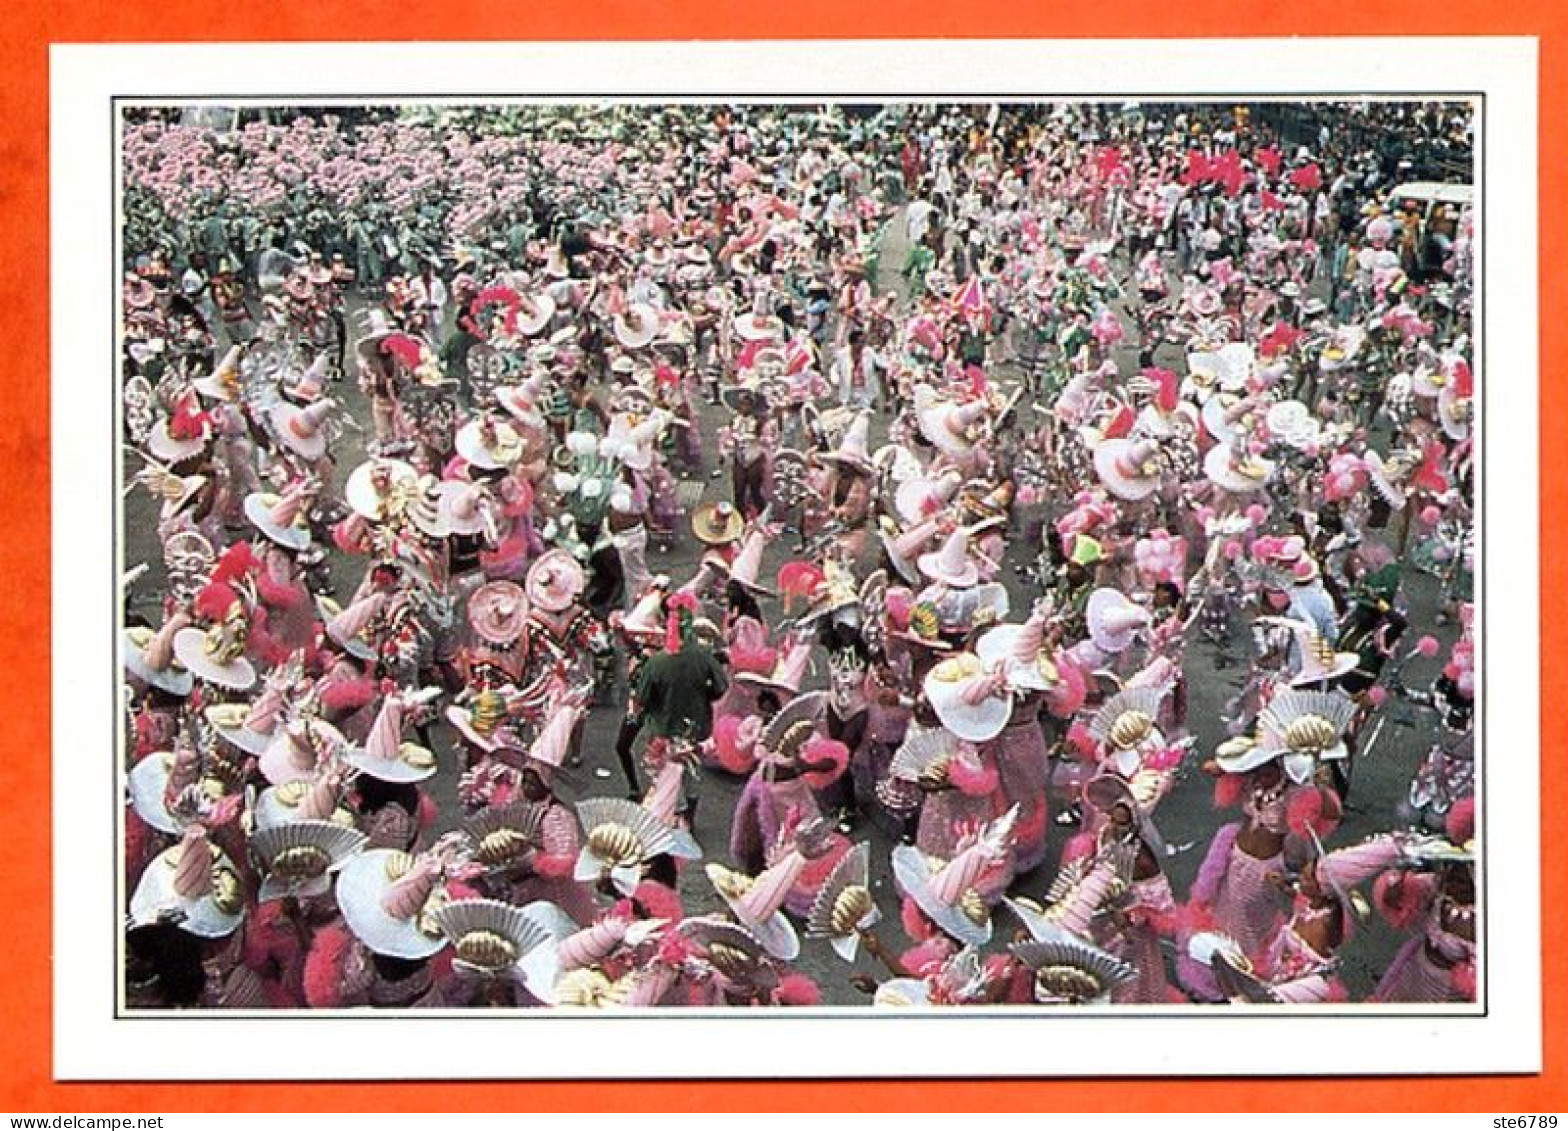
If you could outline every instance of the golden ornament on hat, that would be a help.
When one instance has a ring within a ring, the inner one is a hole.
[[[212,883],[211,898],[218,910],[227,915],[237,914],[244,907],[244,895],[238,875],[226,865],[220,864],[214,867],[212,874]]]
[[[830,926],[837,935],[848,935],[855,932],[861,923],[874,907],[874,902],[869,889],[861,885],[851,885],[844,888],[835,899],[830,915]]]
[[[399,748],[400,759],[406,764],[416,769],[425,769],[436,765],[435,755],[428,748],[412,742],[402,742]]]
[[[471,709],[470,718],[470,725],[476,733],[486,736],[493,732],[506,716],[506,704],[500,694],[491,689],[485,689],[476,698]]]
[[[433,890],[417,918],[417,929],[429,938],[442,938],[444,935],[434,914],[450,900],[444,889],[438,887]]]
[[[490,867],[498,867],[512,862],[523,856],[530,848],[531,842],[528,836],[519,830],[511,828],[501,828],[491,832],[482,838],[475,854],[480,862]]]
[[[250,705],[238,703],[216,704],[207,710],[207,717],[213,724],[223,729],[237,729],[243,726],[252,711]]]
[[[555,986],[557,1005],[597,1008],[610,1003],[613,998],[614,986],[604,974],[596,969],[590,967],[572,970],[565,974]]]
[[[621,824],[610,823],[595,827],[588,834],[588,846],[594,854],[614,867],[630,867],[642,861],[642,846],[633,830]]]
[[[988,911],[978,890],[971,887],[964,891],[958,903],[958,908],[962,914],[972,922],[978,925],[984,925],[988,918]]]
[[[915,605],[911,610],[909,617],[909,627],[912,634],[923,639],[933,639],[939,635],[940,621],[936,608],[927,602]]]
[[[331,855],[317,845],[305,844],[288,847],[279,853],[270,861],[269,870],[290,880],[307,880],[323,875],[331,864]]]
[[[1072,965],[1049,965],[1038,969],[1035,977],[1036,985],[1049,997],[1066,999],[1070,1001],[1087,1001],[1099,996],[1104,990],[1102,983],[1088,971]]]
[[[395,851],[388,854],[384,864],[384,870],[388,880],[395,881],[400,879],[410,871],[414,863],[414,858],[409,853],[401,851]]]
[[[518,958],[516,946],[503,936],[487,930],[468,932],[457,941],[455,949],[457,959],[475,967],[491,971],[504,969],[514,964]]]
[[[754,882],[752,878],[714,862],[708,864],[706,868],[707,875],[714,888],[728,899],[738,899],[749,891]]]
[[[1334,745],[1338,738],[1338,731],[1329,720],[1316,715],[1305,715],[1291,722],[1284,734],[1285,741],[1291,750],[1299,752],[1324,750]],[[1326,662],[1332,662],[1333,656],[1331,647]]]
[[[1154,721],[1147,713],[1137,710],[1131,710],[1122,713],[1111,726],[1108,737],[1112,745],[1119,750],[1130,750],[1143,741],[1153,729]]]

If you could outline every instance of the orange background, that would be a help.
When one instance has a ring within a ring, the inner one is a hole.
[[[1563,111],[1568,103],[1568,6],[1546,0],[1416,2],[1349,0],[1277,6],[1257,2],[1056,0],[1036,15],[1007,0],[792,0],[787,4],[722,4],[717,0],[530,0],[525,4],[448,0],[428,5],[272,0],[247,5],[183,0],[112,0],[100,4],[10,0],[0,5],[0,336],[7,365],[0,405],[0,474],[8,484],[0,544],[0,926],[0,1110],[144,1113],[216,1110],[757,1109],[916,1110],[1372,1110],[1540,1112],[1567,1111],[1568,939],[1568,836],[1553,806],[1543,809],[1544,1072],[1541,1076],[1297,1081],[1041,1081],[718,1083],[191,1085],[56,1084],[52,1079],[49,681],[48,330],[48,43],[55,42],[172,41],[838,38],[931,37],[1200,37],[1322,35],[1527,35],[1540,37],[1542,643],[1545,657],[1564,655],[1564,568],[1551,536],[1563,520],[1568,474],[1563,451],[1547,439],[1564,433],[1566,388],[1553,365],[1565,356],[1568,190]],[[1543,717],[1543,797],[1568,794],[1568,714]],[[1559,705],[1568,696],[1568,664],[1542,664],[1542,702]]]

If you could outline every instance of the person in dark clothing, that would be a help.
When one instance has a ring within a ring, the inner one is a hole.
[[[679,593],[665,602],[670,622],[664,650],[648,658],[641,668],[628,706],[627,723],[617,741],[617,752],[632,796],[641,793],[630,751],[638,735],[644,732],[651,738],[665,738],[697,743],[707,740],[712,734],[712,707],[728,690],[728,678],[724,666],[711,650],[699,641],[694,629],[695,600]]]

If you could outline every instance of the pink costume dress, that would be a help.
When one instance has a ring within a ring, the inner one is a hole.
[[[1258,955],[1285,917],[1289,898],[1269,878],[1285,871],[1283,851],[1263,860],[1243,851],[1237,841],[1245,825],[1233,822],[1217,831],[1191,891],[1189,905],[1197,915],[1212,918],[1212,930],[1232,938],[1248,956]],[[1285,791],[1282,785],[1269,790],[1249,792],[1243,800],[1243,811],[1249,823],[1279,835],[1286,831]],[[1211,970],[1183,953],[1178,960],[1178,972],[1187,988],[1205,1000],[1221,1000]]]
[[[1469,915],[1468,921],[1474,924],[1474,908],[1462,906],[1445,895],[1436,894],[1435,877],[1423,876],[1408,881],[1422,884],[1430,890],[1418,897],[1430,902],[1421,930],[1401,947],[1369,999],[1373,1003],[1436,1003],[1469,1002],[1475,1000],[1474,970],[1477,951],[1475,942],[1455,932],[1451,925]]]
[[[1048,823],[1046,790],[1049,776],[1048,750],[1038,716],[1040,697],[1031,695],[1016,703],[1009,723],[999,736],[984,745],[985,754],[996,764],[1005,807],[1015,805],[1019,807],[1013,850],[1013,870],[1020,875],[1039,866],[1045,858]]]
[[[803,775],[797,775],[782,779],[775,777],[776,768],[765,765],[759,767],[751,776],[737,801],[733,816],[730,837],[730,856],[740,868],[753,875],[761,872],[791,810],[798,810],[801,822],[822,818],[822,814],[813,789]]]
[[[1007,807],[995,768],[990,758],[976,751],[981,769],[962,778],[964,784],[925,793],[916,834],[916,845],[925,855],[948,861],[957,854],[960,841],[1003,814]],[[986,873],[987,881],[979,885],[980,893],[988,904],[999,898],[1016,875],[1009,858],[1005,867],[998,867]],[[954,754],[955,763],[963,755]]]
[[[1165,1004],[1187,1001],[1186,996],[1169,983],[1162,940],[1175,936],[1178,910],[1167,878],[1161,873],[1133,883],[1124,912],[1127,924],[1111,950],[1136,968],[1136,977],[1114,991],[1113,1000],[1118,1004]]]
[[[1342,982],[1333,974],[1335,960],[1332,953],[1321,954],[1297,930],[1297,924],[1332,912],[1332,908],[1314,909],[1306,899],[1297,896],[1292,916],[1267,947],[1262,957],[1260,971],[1284,1000],[1293,1004],[1307,1004],[1346,1000],[1347,994]]]
[[[874,796],[876,785],[885,778],[893,756],[904,739],[912,717],[912,709],[900,688],[911,682],[907,657],[874,664],[868,669],[866,683],[867,715],[865,733],[851,768],[856,776],[856,796]]]
[[[513,902],[521,906],[540,899],[553,903],[580,925],[590,924],[599,910],[592,893],[584,884],[573,879],[573,871],[581,845],[576,818],[567,807],[552,798],[545,809],[539,832],[532,873],[518,883],[513,893]]]

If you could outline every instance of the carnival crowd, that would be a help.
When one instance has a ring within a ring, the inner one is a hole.
[[[371,108],[204,125],[138,109],[124,127],[124,509],[148,551],[124,563],[125,999],[134,1008],[795,1006],[824,1001],[812,961],[855,963],[859,1003],[907,1009],[972,1004],[1406,1003],[1476,1001],[1472,213],[1465,191],[1395,190],[1470,159],[1468,106],[1317,104],[1299,129],[1262,106],[1045,104],[1040,106]],[[1426,716],[1433,739],[1402,797],[1342,831],[1364,761],[1396,711]],[[1213,782],[1196,876],[1173,885],[1161,804],[1194,776]],[[1368,992],[1351,994],[1341,973],[1377,914],[1401,939]],[[608,719],[617,776],[589,773],[582,749],[592,718]],[[1225,704],[1219,718],[1189,717],[1196,699]],[[1216,696],[1222,663],[1246,674]]]

